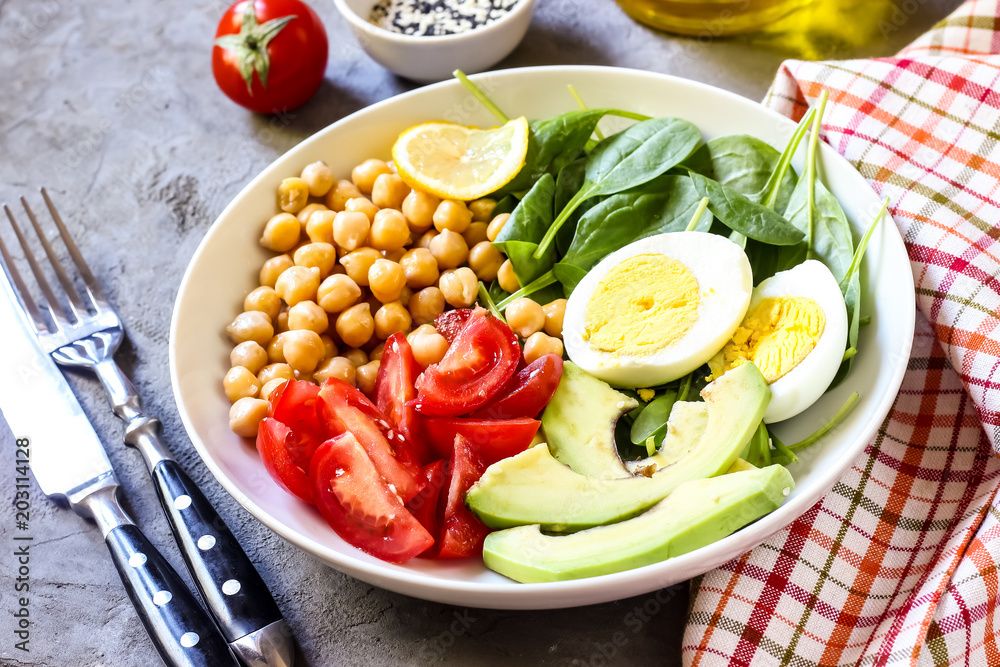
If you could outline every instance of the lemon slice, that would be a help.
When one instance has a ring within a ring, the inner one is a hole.
[[[402,132],[393,147],[392,154],[398,173],[409,185],[443,198],[462,200],[478,199],[495,191],[511,181],[524,166],[528,147],[529,127],[525,117],[509,120],[503,126],[485,130],[442,121],[420,124]]]

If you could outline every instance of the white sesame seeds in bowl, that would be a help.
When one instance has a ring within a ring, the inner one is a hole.
[[[448,78],[456,68],[472,74],[487,69],[504,58],[520,43],[528,29],[536,0],[334,0],[338,9],[348,22],[358,42],[369,56],[397,75],[421,82],[439,81]]]

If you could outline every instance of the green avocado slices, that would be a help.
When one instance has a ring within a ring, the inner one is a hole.
[[[527,583],[559,581],[597,576],[636,568],[689,552],[721,539],[778,508],[794,486],[793,478],[783,466],[773,465],[762,469],[748,469],[709,479],[692,480],[679,485],[674,492],[640,516],[608,526],[601,526],[569,535],[552,536],[543,534],[537,525],[521,526],[493,533],[486,538],[483,556],[486,566],[516,581]]]
[[[770,397],[770,390],[754,364],[743,364],[709,384],[702,392],[708,412],[708,420],[703,434],[686,454],[649,477],[635,476],[613,479],[600,479],[576,472],[553,457],[548,448],[540,445],[490,466],[481,478],[466,494],[466,503],[484,523],[492,528],[504,528],[528,524],[540,524],[545,531],[569,532],[625,520],[656,504],[684,482],[715,476],[727,471],[736,460],[760,423]]]

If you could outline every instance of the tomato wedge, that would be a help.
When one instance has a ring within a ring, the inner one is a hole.
[[[464,497],[469,488],[481,477],[487,466],[477,455],[469,441],[460,434],[454,440],[453,452],[449,464],[450,479],[444,506],[441,532],[431,553],[437,558],[446,559],[470,557],[481,554],[484,540],[491,531],[465,506]]]
[[[416,381],[417,396],[416,409],[423,414],[434,416],[456,416],[470,413],[490,402],[503,388],[515,373],[521,353],[516,337],[508,326],[481,308],[477,308],[469,317],[467,324],[458,332],[441,362],[428,367]]]
[[[323,443],[317,450],[310,467],[310,477],[313,481],[317,507],[326,521],[343,540],[376,557],[390,562],[401,563],[427,550],[434,542],[433,537],[405,508],[398,495],[393,492],[353,433],[345,433]]]
[[[370,458],[376,469],[403,501],[407,502],[417,494],[423,485],[419,464],[404,436],[388,424],[385,417],[371,401],[355,388],[336,378],[330,378],[319,390],[319,414],[331,436],[349,432],[353,434]]]
[[[256,445],[265,468],[277,484],[293,495],[310,504],[315,504],[315,496],[312,484],[305,471],[294,462],[286,446],[292,434],[291,428],[271,417],[267,417],[260,423]]]
[[[435,451],[441,456],[450,456],[449,447],[453,445],[457,436],[461,436],[469,444],[486,466],[519,453],[528,448],[540,425],[540,421],[528,418],[494,420],[451,418],[424,418],[423,424],[428,440]]]
[[[561,379],[563,368],[563,359],[555,354],[548,354],[540,357],[515,374],[499,397],[485,407],[475,413],[470,417],[484,419],[504,419],[526,417],[535,418],[549,402],[554,394]]]
[[[403,433],[421,463],[427,463],[433,460],[429,449],[415,420],[416,416],[413,406],[408,404],[416,398],[415,380],[420,373],[420,367],[414,359],[411,348],[403,333],[397,333],[390,336],[385,342],[375,386],[375,402],[378,409],[386,418],[391,427]]]
[[[405,505],[407,509],[431,535],[438,535],[441,527],[441,519],[439,509],[439,500],[442,489],[447,488],[448,484],[447,460],[439,460],[425,467],[423,473],[426,482],[422,490]]]
[[[308,469],[311,458],[316,449],[327,437],[318,417],[317,410],[319,387],[309,381],[289,380],[274,391],[269,399],[268,416],[291,428],[291,435],[286,439],[285,446],[295,464],[304,470]]]
[[[475,310],[470,308],[462,308],[443,312],[435,318],[434,323],[435,329],[444,336],[449,343],[452,343],[460,331],[465,327]]]

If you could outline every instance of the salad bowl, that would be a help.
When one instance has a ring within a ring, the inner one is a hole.
[[[257,242],[260,226],[276,209],[274,194],[281,180],[315,161],[325,160],[338,178],[367,157],[387,157],[398,133],[421,122],[443,119],[467,125],[491,127],[496,121],[458,81],[446,81],[383,101],[336,122],[278,158],[243,189],[214,222],[190,262],[176,298],[170,334],[170,368],[174,394],[183,423],[199,455],[218,480],[239,503],[275,533],[341,571],[369,583],[404,594],[438,602],[486,608],[523,609],[559,608],[604,602],[647,593],[704,573],[751,549],[794,520],[828,492],[862,452],[889,411],[906,369],[914,329],[915,297],[909,262],[897,228],[887,216],[875,230],[862,265],[862,311],[872,319],[861,331],[855,366],[845,381],[804,412],[775,428],[784,442],[796,442],[829,420],[853,390],[862,394],[855,408],[842,422],[789,466],[797,485],[780,508],[730,536],[695,551],[638,569],[586,579],[553,583],[519,584],[485,568],[479,558],[443,562],[415,559],[404,565],[387,564],[343,542],[317,512],[279,488],[267,474],[253,445],[230,432],[227,421],[229,405],[220,381],[228,366],[229,343],[222,332],[247,293],[256,286],[257,270],[268,254]],[[591,107],[619,107],[650,116],[674,116],[695,122],[706,138],[738,133],[750,134],[781,150],[795,129],[795,123],[735,94],[677,77],[618,68],[562,66],[506,70],[476,76],[472,79],[510,115],[542,119],[576,107],[566,87],[571,83]],[[819,164],[824,183],[840,201],[857,239],[882,205],[863,177],[828,145],[822,145]],[[618,130],[613,118],[601,124],[605,132]],[[792,164],[800,172],[805,151]]]

